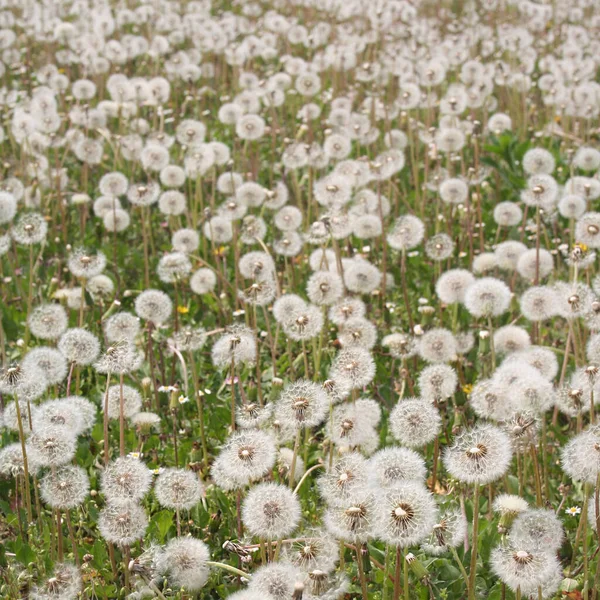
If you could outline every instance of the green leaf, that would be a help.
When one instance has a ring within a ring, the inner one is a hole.
[[[35,563],[37,558],[36,552],[26,543],[21,540],[17,540],[15,544],[15,553],[17,560],[26,566],[30,563]]]
[[[160,542],[164,542],[167,535],[174,523],[174,516],[172,512],[167,510],[162,510],[153,517],[152,522],[155,528],[158,537]]]

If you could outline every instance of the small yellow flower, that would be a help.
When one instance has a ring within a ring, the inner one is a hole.
[[[579,242],[578,242],[574,244],[574,249],[579,249],[582,253],[586,253],[588,251],[588,247],[586,244]]]
[[[471,384],[464,384],[466,385],[462,386],[462,391],[467,395],[471,393],[473,389],[473,385]]]
[[[181,306],[177,306],[177,312],[180,314],[185,314],[189,313],[189,309],[187,306],[183,306],[179,305]]]
[[[219,247],[214,249],[214,251],[213,251],[215,256],[221,257],[225,254],[226,250],[226,248],[225,246],[221,246]]]

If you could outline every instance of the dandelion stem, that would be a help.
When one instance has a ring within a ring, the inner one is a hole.
[[[450,549],[454,559],[461,574],[463,578],[467,589],[467,594],[469,589],[469,577],[459,556],[455,547],[451,546]]]
[[[107,378],[104,399],[103,424],[103,434],[104,440],[103,444],[104,448],[104,461],[105,465],[108,465],[109,459],[109,425],[108,417],[109,397],[110,375],[111,377],[110,370],[107,374]]]
[[[470,566],[468,590],[468,596],[469,600],[475,600],[475,582],[477,561],[478,543],[479,508],[479,500],[480,492],[479,485],[477,482],[474,486],[473,511],[473,518],[472,541]]]
[[[403,564],[403,580],[404,596],[404,600],[410,600],[409,576],[409,566],[408,562],[404,556],[402,560]]]
[[[295,481],[295,472],[298,453],[299,449],[302,430],[301,428],[298,428],[296,435],[293,452],[292,460],[289,473],[289,487],[293,489]]]
[[[28,520],[28,524],[32,522],[33,518],[32,511],[30,485],[28,463],[22,417],[21,413],[19,400],[17,396],[15,396],[15,405],[19,438],[23,460],[23,475],[26,507]]]
[[[355,550],[356,557],[357,563],[357,567],[360,580],[361,589],[363,600],[368,600],[368,591],[366,577],[364,572],[364,568],[362,556],[362,552],[359,545],[357,543]]]
[[[319,468],[323,468],[325,466],[322,464],[317,464],[308,469],[304,474],[294,489],[293,494],[297,494],[302,485],[307,478],[309,474]]]
[[[191,368],[194,393],[196,401],[199,423],[200,435],[204,467],[208,470],[209,464],[209,460],[208,451],[205,428],[204,416],[203,395],[200,394],[196,363],[191,350],[189,353],[189,361]]]
[[[120,455],[121,457],[125,456],[125,428],[124,405],[124,375],[122,371],[119,376],[119,425]]]
[[[225,570],[240,577],[243,577],[249,580],[251,579],[251,575],[248,573],[234,567],[230,565],[218,562],[210,561],[206,561],[206,566]]]

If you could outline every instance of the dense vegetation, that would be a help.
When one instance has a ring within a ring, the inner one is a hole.
[[[0,188],[0,597],[4,599],[230,598],[234,600],[595,599],[600,589],[600,423],[600,281],[596,248],[600,247],[599,63],[600,17],[593,0],[437,2],[398,0],[189,1],[163,0],[21,2],[6,0],[0,10],[1,161]]]

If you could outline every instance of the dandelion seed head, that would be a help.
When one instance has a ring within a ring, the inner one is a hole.
[[[157,555],[156,566],[159,573],[166,574],[172,586],[179,588],[182,587],[191,592],[199,590],[207,583],[209,575],[209,569],[206,563],[210,558],[209,548],[203,541],[190,537],[178,537],[170,540]]]
[[[444,463],[450,475],[461,481],[468,483],[486,484],[494,481],[502,476],[508,468],[512,457],[512,451],[510,439],[501,429],[491,424],[481,423],[470,429],[466,429],[456,436],[453,446],[447,448],[444,454]]]
[[[27,443],[27,454],[32,457],[33,462],[43,466],[54,467],[61,466],[71,461],[76,452],[77,441],[74,433],[67,428],[54,426],[47,426],[35,429],[28,438]]]
[[[160,325],[170,318],[173,309],[173,305],[171,300],[167,294],[158,290],[152,289],[145,291],[138,295],[135,301],[135,312],[139,317],[156,325]]]
[[[59,304],[43,304],[34,308],[29,316],[28,323],[31,333],[36,337],[47,340],[57,339],[67,329],[68,323],[68,317],[63,307]]]
[[[89,480],[86,471],[81,467],[74,465],[66,465],[59,468],[54,472],[50,471],[43,477],[40,483],[40,492],[42,500],[50,507],[65,510],[77,507],[83,503],[89,492]]]
[[[101,511],[98,518],[98,529],[103,538],[108,542],[112,543],[120,547],[127,547],[143,537],[148,525],[148,520],[144,509],[133,500],[109,501]]]
[[[289,488],[275,483],[262,483],[251,488],[244,501],[242,508],[242,520],[250,534],[266,540],[280,539],[291,534],[297,528],[301,514],[299,501]]]
[[[183,469],[175,468],[167,468],[157,478],[154,489],[157,500],[163,506],[174,509],[183,509],[188,510],[194,507],[200,500],[204,490],[203,486],[198,477],[194,472]]]

